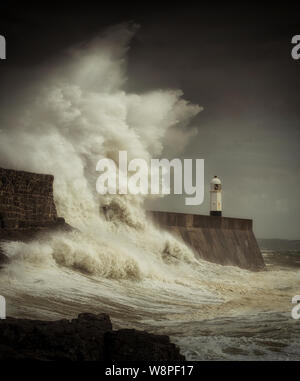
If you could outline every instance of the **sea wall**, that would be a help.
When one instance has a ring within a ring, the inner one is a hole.
[[[53,183],[54,177],[51,175],[39,174],[0,168],[0,229],[25,229],[44,226],[55,223],[58,219],[55,205],[53,197]]]
[[[149,213],[155,223],[167,229],[183,239],[183,241],[191,247],[194,251],[195,255],[208,261],[223,265],[232,265],[255,271],[261,270],[265,268],[264,261],[252,229],[252,220],[248,219],[243,219],[212,216],[154,211]]]
[[[161,212],[150,212],[150,216],[157,224],[166,228],[184,240],[194,251],[195,255],[212,262],[224,265],[233,265],[252,270],[259,270],[264,268],[264,262],[252,229],[252,220],[232,218],[179,213]],[[58,218],[53,196],[53,186],[54,176],[0,168],[0,239],[16,239],[19,235],[21,240],[30,238],[40,229],[46,227],[68,228],[63,219]]]

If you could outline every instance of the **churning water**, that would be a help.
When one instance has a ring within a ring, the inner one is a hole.
[[[288,359],[295,359],[300,354],[299,339],[299,323],[290,317],[292,296],[300,293],[299,255],[287,259],[288,264],[275,260],[281,254],[267,253],[268,272],[253,273],[233,267],[224,267],[196,259],[192,251],[172,235],[155,227],[147,220],[143,207],[143,198],[136,196],[99,196],[96,192],[96,164],[101,157],[117,160],[119,150],[126,150],[129,160],[136,157],[147,159],[161,154],[163,147],[174,147],[174,138],[183,148],[195,131],[186,127],[201,108],[184,100],[180,91],[154,91],[143,94],[130,94],[123,91],[125,56],[136,27],[123,25],[113,28],[91,43],[77,47],[69,52],[70,59],[65,58],[52,67],[44,68],[44,76],[27,94],[26,103],[16,107],[14,115],[6,115],[1,127],[0,162],[4,167],[55,174],[54,192],[58,213],[77,230],[42,235],[31,243],[13,242],[2,243],[2,248],[10,259],[10,263],[0,270],[0,293],[7,298],[7,316],[27,318],[53,319],[73,317],[82,312],[109,313],[115,327],[133,327],[159,333],[169,334],[189,359]],[[111,212],[109,222],[102,213],[102,206],[108,207]]]

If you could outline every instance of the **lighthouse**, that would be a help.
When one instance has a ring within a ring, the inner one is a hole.
[[[222,216],[222,187],[221,180],[216,176],[214,176],[210,183],[210,215],[213,216]]]

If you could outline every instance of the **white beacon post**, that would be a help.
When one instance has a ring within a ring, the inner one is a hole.
[[[221,180],[216,176],[214,176],[210,183],[210,215],[213,216],[222,216],[222,187]]]

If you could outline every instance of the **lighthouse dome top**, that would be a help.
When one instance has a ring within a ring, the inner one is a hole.
[[[214,176],[214,177],[211,181],[210,183],[213,184],[221,184],[221,180],[216,176]]]

